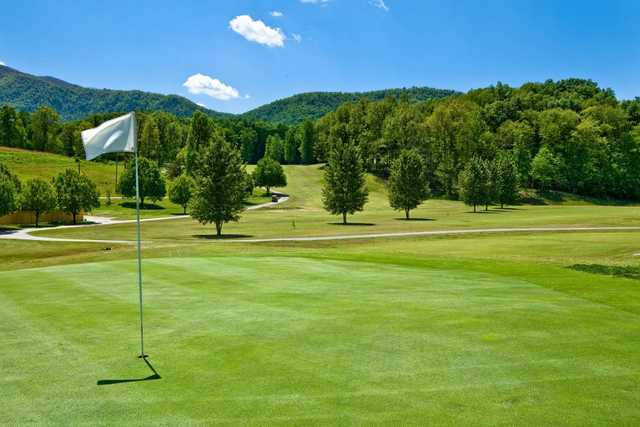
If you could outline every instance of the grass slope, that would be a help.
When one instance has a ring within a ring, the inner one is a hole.
[[[23,181],[34,178],[38,178],[49,180],[57,175],[67,169],[72,169],[77,170],[77,164],[74,159],[66,156],[48,153],[5,147],[0,147],[0,163],[4,164]],[[115,166],[114,162],[80,161],[81,171],[96,183],[100,192],[104,195],[108,190],[115,194]],[[119,166],[119,173],[123,172],[122,162]]]
[[[406,221],[403,214],[389,208],[385,184],[375,177],[368,176],[369,200],[364,211],[349,217],[350,225],[344,226],[340,224],[340,219],[323,211],[321,197],[322,165],[308,166],[285,166],[289,183],[287,187],[276,189],[292,195],[289,201],[272,209],[245,212],[239,222],[226,224],[222,232],[231,236],[256,238],[361,234],[387,232],[422,231],[461,228],[568,226],[640,226],[640,205],[601,205],[590,203],[584,199],[568,198],[563,202],[555,201],[549,205],[523,205],[474,214],[462,202],[433,199],[412,212],[413,221]],[[147,223],[143,225],[144,238],[155,242],[170,241],[195,242],[215,235],[213,225],[204,226],[191,219],[185,219],[162,223]],[[134,237],[134,224],[122,224],[99,228],[100,237],[107,239],[126,240]],[[43,230],[41,234],[54,237],[94,238],[96,231],[93,227],[62,230]]]

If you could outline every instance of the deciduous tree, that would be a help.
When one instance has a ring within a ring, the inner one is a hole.
[[[410,219],[410,210],[414,209],[420,205],[429,195],[429,187],[426,176],[426,166],[425,162],[416,149],[410,150],[403,150],[397,159],[393,161],[389,181],[389,199],[391,207],[397,210],[404,210],[406,219]]]
[[[73,224],[76,224],[77,216],[81,211],[89,211],[100,206],[99,193],[94,182],[89,179],[86,175],[81,174],[76,171],[71,169],[67,169],[56,177],[54,181],[54,185],[56,192],[58,207],[63,211],[72,215],[73,219]]]
[[[194,183],[192,178],[184,174],[177,177],[169,187],[169,198],[172,202],[177,204],[183,207],[183,214],[186,214],[187,205],[188,205],[193,196]]]
[[[212,143],[206,151],[201,163],[201,167],[196,178],[195,193],[190,206],[192,216],[203,224],[215,223],[217,237],[221,236],[223,225],[230,221],[238,221],[241,213],[244,208],[244,200],[246,196],[246,173],[239,150],[235,149],[220,136],[216,134],[213,138]]]
[[[155,202],[162,199],[166,194],[166,188],[165,181],[156,163],[144,157],[139,157],[139,187],[140,205],[144,208],[144,199],[150,199]],[[135,166],[132,161],[129,166],[125,171],[119,182],[119,192],[126,197],[136,197],[135,176]]]
[[[322,198],[325,209],[335,215],[342,214],[343,224],[347,224],[347,214],[353,214],[358,211],[362,211],[368,199],[368,191],[366,187],[366,179],[362,160],[357,148],[351,145],[337,142],[330,151],[324,173],[324,183],[322,191]]]
[[[28,180],[20,196],[20,206],[22,210],[33,211],[35,215],[35,226],[38,227],[40,216],[43,213],[52,211],[56,206],[56,200],[53,188],[49,183],[41,179],[37,178]]]
[[[265,187],[268,196],[269,196],[271,187],[283,187],[287,185],[287,179],[283,169],[279,162],[269,157],[265,157],[257,163],[253,176],[254,183],[256,186]]]

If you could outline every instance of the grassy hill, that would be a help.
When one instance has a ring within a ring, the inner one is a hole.
[[[40,178],[48,180],[67,169],[77,169],[77,164],[73,158],[54,154],[4,147],[0,147],[0,163],[4,164],[23,181],[34,178]],[[80,161],[81,170],[95,182],[103,196],[108,190],[115,194],[115,166],[114,162]],[[120,164],[119,172],[123,172],[122,164]]]
[[[410,88],[391,89],[363,92],[312,92],[299,94],[272,102],[245,113],[244,117],[269,121],[286,124],[296,124],[308,119],[316,119],[337,108],[343,103],[356,100],[365,97],[370,100],[380,100],[388,96],[398,97],[405,94],[412,101],[422,101],[443,98],[455,94],[455,91],[425,87],[414,87]]]
[[[0,105],[9,104],[20,110],[32,112],[42,105],[52,106],[66,120],[80,119],[92,113],[98,113],[132,111],[163,111],[180,116],[190,116],[197,110],[204,111],[214,116],[227,115],[206,109],[183,97],[175,95],[165,95],[133,90],[116,90],[87,88],[72,84],[53,77],[43,76],[36,76],[0,65]]]

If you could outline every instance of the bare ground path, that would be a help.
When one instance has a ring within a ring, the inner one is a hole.
[[[499,233],[534,233],[557,232],[605,232],[640,231],[640,226],[602,226],[584,227],[551,226],[547,227],[520,227],[452,229],[408,232],[373,233],[325,236],[289,237],[285,237],[250,239],[230,239],[220,240],[229,243],[255,243],[288,242],[331,241],[382,238],[418,237],[474,234]],[[74,239],[70,238],[59,238],[34,235],[33,232],[45,230],[41,228],[25,228],[21,229],[0,232],[0,239],[64,242],[93,243],[126,244],[136,243],[133,240]],[[119,220],[111,218],[96,216],[84,216],[88,221],[94,223],[89,225],[66,225],[46,228],[46,230],[98,226],[117,224],[135,223],[136,220]],[[285,202],[289,199],[286,195],[282,195],[277,202],[272,202],[251,206],[246,210],[253,210],[273,206]],[[188,215],[173,215],[175,216],[142,219],[141,222],[164,221],[188,218]],[[639,252],[633,256],[640,256]]]

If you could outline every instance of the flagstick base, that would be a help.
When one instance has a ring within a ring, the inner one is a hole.
[[[146,354],[142,354],[137,357],[139,358],[144,359],[149,357],[150,356]]]

